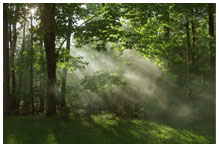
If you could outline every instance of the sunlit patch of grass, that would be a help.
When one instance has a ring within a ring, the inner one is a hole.
[[[15,137],[14,139],[14,135],[10,134],[12,135],[9,135],[8,139],[7,137],[7,142],[11,142],[9,143],[14,144],[16,143]]]
[[[92,115],[91,117],[95,123],[101,125],[105,128],[106,128],[106,129],[111,127],[112,126],[118,126],[118,118],[115,117],[114,114],[106,114],[102,115]]]
[[[137,125],[140,130],[138,131],[140,132],[146,136],[148,136],[148,141],[152,143],[154,142],[161,143],[212,143],[206,137],[202,136],[186,130],[178,130],[168,126],[160,124],[158,124],[154,122],[138,120],[132,120],[133,123]],[[137,136],[137,133],[132,131],[129,132],[131,132]]]
[[[49,132],[46,137],[47,139],[47,143],[53,144],[57,144],[56,138],[52,132],[51,131],[50,129]]]

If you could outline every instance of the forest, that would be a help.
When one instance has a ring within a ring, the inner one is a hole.
[[[88,3],[3,3],[3,144],[10,144],[216,144],[216,3],[210,3]]]

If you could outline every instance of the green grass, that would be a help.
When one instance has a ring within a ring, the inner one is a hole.
[[[130,143],[143,143],[147,144],[168,143],[193,143],[197,144],[201,143],[215,143],[215,136],[208,135],[198,132],[196,132],[191,129],[183,129],[183,127],[173,127],[159,123],[156,123],[152,121],[148,121],[136,119],[129,119],[115,118],[108,114],[103,115],[97,115],[88,117],[81,119],[73,119],[65,121],[58,118],[46,118],[42,116],[37,116],[33,117],[27,116],[19,116],[5,117],[3,121],[3,143],[6,144],[19,144],[19,143],[23,144],[27,143],[30,144],[34,144],[38,143],[43,144],[49,143],[72,144],[77,144],[84,143],[82,144],[95,143],[113,143],[117,144],[121,143],[125,144]],[[201,131],[201,128],[198,129]]]

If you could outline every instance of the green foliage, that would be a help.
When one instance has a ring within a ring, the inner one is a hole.
[[[99,71],[90,76],[85,77],[82,81],[82,86],[83,84],[84,88],[101,95],[106,94],[110,94],[114,88],[118,86],[121,87],[126,86],[127,83],[126,82],[123,76],[117,73],[116,73],[109,71]]]
[[[58,67],[65,68],[67,68],[71,70],[72,72],[76,70],[77,69],[84,69],[87,64],[88,66],[88,62],[84,62],[82,59],[84,58],[81,56],[75,57],[70,55],[68,49],[64,48],[63,47],[62,52],[57,58],[58,62],[57,65],[58,63]]]

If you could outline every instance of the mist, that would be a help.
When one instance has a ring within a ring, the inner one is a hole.
[[[203,95],[208,95],[208,98],[201,96],[196,99],[194,103],[188,103],[185,96],[181,95],[176,92],[172,92],[171,85],[174,85],[180,89],[180,85],[170,76],[166,75],[163,71],[163,67],[157,65],[154,59],[149,60],[142,56],[140,56],[136,50],[124,50],[123,52],[112,49],[109,44],[106,51],[97,51],[88,45],[81,48],[77,48],[73,47],[71,50],[71,56],[75,57],[79,56],[83,57],[82,61],[89,63],[82,69],[77,69],[73,72],[69,71],[67,79],[67,89],[66,99],[69,107],[74,114],[82,113],[87,114],[94,114],[104,112],[110,112],[114,113],[120,111],[119,116],[123,111],[125,115],[130,115],[127,113],[133,113],[138,112],[138,117],[143,117],[149,119],[155,119],[182,121],[189,123],[197,121],[203,117],[203,111],[207,111],[208,107],[201,111],[196,106],[201,103],[206,102],[213,109],[208,111],[214,111],[214,101],[207,91],[203,92]],[[106,72],[110,75],[116,74],[116,76],[121,76],[121,81],[125,83],[125,87],[119,84],[111,81],[103,74]],[[83,84],[83,81],[90,81],[88,80],[93,79],[91,85]],[[99,90],[94,90],[103,87],[107,87],[107,91]],[[194,84],[190,84],[191,88],[198,87]],[[98,82],[98,78],[94,77],[104,78]],[[197,83],[200,81],[193,81],[193,83]]]

